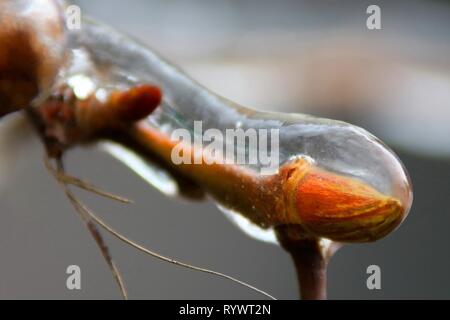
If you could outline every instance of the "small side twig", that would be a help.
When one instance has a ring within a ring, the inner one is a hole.
[[[121,274],[113,260],[108,248],[100,232],[97,227],[90,218],[84,214],[84,210],[77,205],[76,199],[73,195],[67,188],[67,186],[64,186],[67,195],[71,202],[80,214],[88,229],[91,235],[95,241],[111,271],[113,277],[118,285],[121,292],[122,296],[125,300],[128,300],[128,296],[126,288]]]
[[[67,175],[65,175],[63,165],[60,159],[57,160],[58,169],[55,170],[51,165],[48,157],[45,157],[45,164],[48,170],[51,172],[63,189],[68,198],[85,224],[87,228],[101,252],[121,292],[123,299],[128,300],[128,294],[124,282],[120,272],[113,260],[108,248],[101,235],[98,229],[91,219],[72,192],[69,190],[68,186]],[[80,183],[79,186],[86,186],[87,184],[77,179]],[[104,195],[103,191],[94,193]],[[118,197],[114,197],[115,200]],[[92,191],[92,190],[86,189]]]
[[[75,177],[69,175],[61,171],[54,172],[57,176],[57,180],[64,184],[68,185],[72,185],[85,190],[106,198],[120,202],[126,204],[132,203],[132,200],[122,197],[100,189],[87,182]],[[47,169],[49,164],[46,162]]]
[[[57,160],[58,168],[56,169],[52,167],[48,158],[46,156],[45,161],[46,166],[48,169],[59,183],[72,204],[84,220],[90,222],[88,225],[89,230],[102,251],[102,253],[106,260],[125,298],[127,298],[126,291],[121,277],[97,229],[94,224],[94,230],[91,225],[94,222],[108,232],[118,239],[127,244],[146,254],[156,258],[164,262],[170,263],[188,269],[212,275],[229,280],[254,291],[262,294],[271,299],[276,300],[276,298],[266,292],[240,280],[222,273],[175,260],[148,249],[141,245],[131,240],[110,226],[98,217],[88,208],[72,193],[68,187],[68,183],[60,180],[59,177],[67,177],[64,171],[61,160]]]

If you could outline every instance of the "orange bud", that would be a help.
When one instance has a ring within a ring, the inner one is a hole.
[[[367,184],[357,179],[335,174],[310,165],[308,170],[297,183],[296,203],[297,211],[302,226],[315,235],[337,241],[346,242],[360,242],[373,241],[383,237],[392,231],[401,223],[405,216],[405,209],[398,199],[382,194]]]
[[[104,102],[98,100],[94,93],[84,100],[77,100],[75,104],[77,125],[87,135],[95,134],[100,131],[128,125],[145,118],[155,110],[161,101],[162,97],[162,93],[158,86],[147,84],[143,84],[123,90],[112,91]]]
[[[114,112],[118,122],[125,122],[127,121],[132,122],[140,120],[151,114],[160,103],[162,98],[162,93],[160,88],[156,86],[147,84],[143,84],[129,89],[125,91],[116,91],[112,93],[108,103],[110,108],[115,108]]]

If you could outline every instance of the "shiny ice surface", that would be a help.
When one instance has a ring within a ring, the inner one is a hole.
[[[90,63],[79,63],[83,65],[96,66],[95,70],[86,67],[72,72],[72,76],[80,77],[80,73],[96,79],[96,83],[103,88],[125,87],[138,83],[148,82],[160,86],[164,93],[163,105],[147,119],[150,124],[169,134],[175,129],[184,128],[193,131],[194,121],[202,120],[204,130],[214,128],[223,132],[227,129],[235,128],[250,129],[278,129],[280,138],[279,144],[280,164],[287,163],[297,157],[307,157],[313,161],[316,166],[339,175],[355,178],[369,185],[382,194],[399,200],[403,208],[403,218],[407,215],[412,202],[412,189],[410,180],[402,163],[392,151],[378,139],[363,129],[343,122],[298,114],[286,114],[255,111],[238,105],[212,93],[188,77],[177,68],[166,62],[151,50],[104,26],[86,21],[81,33],[72,33],[72,45],[77,51],[82,50]],[[248,165],[248,169],[257,171],[261,164]],[[108,83],[102,87],[102,82]]]

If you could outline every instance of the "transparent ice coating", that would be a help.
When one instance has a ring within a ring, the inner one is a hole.
[[[214,128],[223,131],[233,128],[279,129],[280,166],[296,157],[309,157],[317,166],[329,171],[361,180],[384,194],[398,199],[402,204],[406,215],[409,210],[412,200],[411,184],[405,168],[393,152],[378,139],[363,129],[343,122],[298,114],[288,114],[260,112],[245,108],[214,94],[191,79],[178,69],[144,46],[100,24],[85,21],[80,33],[72,33],[72,48],[76,49],[76,56],[87,52],[91,62],[82,61],[71,72],[72,76],[81,73],[101,83],[108,83],[107,87],[125,87],[138,83],[151,83],[160,86],[163,91],[163,102],[161,107],[148,118],[148,123],[169,134],[175,129],[182,128],[193,130],[194,121],[202,120],[203,130]],[[247,166],[252,170],[258,171],[259,164]]]

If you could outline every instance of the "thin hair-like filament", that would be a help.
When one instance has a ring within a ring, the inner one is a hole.
[[[72,185],[83,188],[87,185],[91,186],[76,178],[75,180],[67,179],[68,175],[65,174],[61,160],[57,158],[57,170],[50,163],[50,162],[47,156],[45,159],[45,165],[59,183],[60,184],[71,203],[84,220],[88,217],[88,221],[94,222],[116,238],[130,246],[144,253],[167,263],[173,264],[181,267],[223,278],[238,284],[261,294],[273,300],[277,299],[268,293],[249,284],[240,280],[225,274],[205,268],[199,267],[173,259],[146,248],[123,235],[101,219],[80,201],[71,191],[68,186],[71,181],[79,181]],[[108,252],[101,250],[112,272],[123,293],[124,291],[124,286],[121,278]],[[97,243],[102,248],[102,242],[98,242],[97,237],[93,235]],[[94,192],[97,194],[104,195],[104,192]],[[85,190],[91,191],[90,188]],[[61,179],[61,177],[66,177]]]

